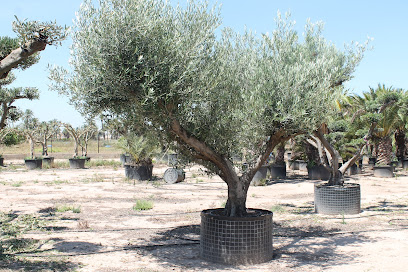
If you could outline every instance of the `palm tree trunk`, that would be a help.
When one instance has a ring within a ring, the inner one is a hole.
[[[405,154],[405,131],[402,129],[397,129],[394,135],[396,144],[396,154],[397,158],[403,158]]]
[[[388,165],[391,163],[392,151],[392,140],[390,136],[386,136],[382,138],[381,138],[378,143],[377,156],[377,164],[382,165]]]

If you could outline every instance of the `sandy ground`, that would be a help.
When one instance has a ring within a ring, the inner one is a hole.
[[[248,195],[248,207],[274,210],[274,260],[263,264],[246,266],[228,266],[202,261],[199,256],[199,236],[200,210],[219,207],[226,201],[226,185],[217,177],[208,177],[196,166],[186,169],[187,177],[183,183],[165,184],[162,177],[167,166],[154,167],[155,181],[134,183],[125,179],[123,168],[96,168],[76,170],[64,169],[31,170],[3,168],[0,174],[0,211],[21,214],[35,214],[46,221],[46,231],[31,231],[23,237],[40,240],[36,251],[19,255],[21,259],[0,266],[0,271],[134,271],[142,272],[165,271],[407,271],[408,259],[408,173],[399,169],[395,178],[374,178],[369,170],[365,169],[362,175],[353,176],[347,181],[360,183],[362,191],[362,213],[358,215],[332,216],[315,214],[313,207],[313,191],[316,180],[309,180],[303,171],[290,171],[288,179],[269,182],[267,186],[250,187]],[[137,211],[131,209],[138,199],[151,200],[154,204],[153,210]],[[54,211],[61,205],[80,207],[80,213]]]

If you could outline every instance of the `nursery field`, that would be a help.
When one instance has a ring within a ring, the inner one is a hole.
[[[153,170],[154,178],[148,182],[134,182],[125,178],[123,167],[117,164],[92,165],[85,169],[73,170],[66,168],[57,168],[27,171],[19,161],[15,161],[12,168],[9,163],[0,171],[0,226],[3,233],[1,240],[3,251],[0,261],[0,271],[129,271],[146,272],[161,271],[368,271],[405,271],[408,263],[408,173],[399,169],[394,178],[374,178],[370,170],[365,168],[362,174],[349,177],[347,181],[360,183],[362,191],[362,213],[355,215],[322,215],[314,213],[313,202],[313,191],[316,180],[308,180],[306,171],[290,171],[287,179],[268,181],[265,186],[254,186],[249,189],[247,206],[274,211],[274,257],[272,261],[262,264],[245,266],[228,266],[203,261],[199,256],[199,235],[200,213],[203,209],[221,207],[226,201],[227,187],[218,176],[208,177],[197,165],[186,169],[186,181],[174,184],[166,184],[162,178],[167,165],[155,165]]]
[[[88,147],[88,153],[93,157],[115,157],[116,154],[118,158],[120,153],[123,153],[118,146],[117,140],[100,140],[98,145],[98,140],[90,140]],[[69,158],[73,156],[74,152],[74,141],[69,139],[65,140],[59,140],[49,141],[48,151],[50,156],[57,158]],[[7,147],[3,145],[0,148],[0,153],[7,159],[23,159],[30,154],[30,147],[28,141],[23,142],[23,143]],[[42,152],[42,148],[40,145],[36,145],[35,150],[35,156],[41,156]],[[81,149],[78,150],[81,152]]]

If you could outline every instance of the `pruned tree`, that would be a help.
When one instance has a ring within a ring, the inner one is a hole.
[[[16,16],[16,20],[12,24],[13,30],[18,36],[16,39],[5,37],[0,38],[0,79],[5,79],[13,68],[26,68],[37,62],[39,58],[36,54],[45,49],[47,45],[60,45],[61,41],[65,39],[68,28],[59,26],[54,22],[41,22],[37,21],[19,20]]]
[[[377,90],[371,88],[369,93],[363,93],[363,96],[356,95],[348,96],[344,102],[340,114],[342,122],[332,122],[330,130],[326,124],[322,124],[313,134],[314,146],[319,150],[320,162],[332,173],[328,185],[342,185],[344,181],[343,176],[347,169],[353,165],[361,156],[368,142],[375,141],[378,146],[379,157],[378,163],[388,165],[391,161],[392,144],[390,135],[395,127],[401,100],[401,90],[392,89],[379,86]],[[349,147],[353,147],[351,153],[347,154],[343,153],[343,165],[339,167],[339,161],[341,151]],[[328,154],[329,160],[324,157]]]
[[[42,145],[42,155],[44,156],[48,156],[48,140],[52,137],[58,132],[60,131],[61,123],[57,120],[55,119],[50,121],[46,122],[45,121],[40,123],[39,128],[39,138],[37,142]]]
[[[219,175],[228,185],[228,198],[225,210],[226,216],[245,216],[247,192],[252,178],[278,144],[295,134],[314,130],[326,117],[329,110],[327,104],[339,95],[339,86],[350,78],[364,51],[364,46],[341,51],[322,37],[322,24],[307,24],[304,39],[300,40],[291,20],[277,16],[277,29],[270,35],[256,36],[248,32],[241,36],[228,29],[223,30],[221,38],[216,38],[215,31],[220,24],[218,9],[191,0],[187,8],[173,7],[165,1],[153,0],[107,0],[94,7],[92,1],[86,0],[79,11],[72,33],[73,43],[72,73],[60,68],[53,69],[50,76],[54,81],[53,88],[70,97],[72,102],[85,114],[97,114],[106,113],[124,118],[143,127],[143,131],[157,135],[169,142],[177,142],[177,149],[192,160],[203,165],[212,172]],[[246,171],[237,171],[232,162],[232,156],[243,151],[250,166]]]
[[[12,83],[15,79],[14,75],[10,74],[6,79],[0,79],[0,131],[6,127],[9,122],[13,122],[17,121],[20,116],[21,118],[22,112],[13,104],[18,100],[23,99],[27,99],[31,100],[38,99],[39,95],[37,88],[6,88],[5,86]]]
[[[97,130],[95,125],[91,123],[89,123],[81,127],[75,128],[73,128],[70,124],[66,123],[63,123],[63,125],[68,132],[72,137],[74,140],[74,153],[73,158],[79,157],[79,147],[83,147],[81,149],[81,156],[86,158],[87,154],[87,148],[88,142],[89,140],[96,131]]]
[[[34,117],[32,110],[27,109],[24,113],[22,117],[22,122],[20,126],[20,131],[26,138],[29,142],[30,146],[30,158],[33,159],[35,158],[34,154],[35,148],[35,144],[39,143],[40,135],[40,123],[39,119]]]
[[[79,143],[81,147],[82,152],[82,156],[83,156],[87,157],[88,153],[87,154],[88,148],[88,144],[90,139],[94,136],[97,131],[97,127],[94,121],[92,120],[88,120],[86,124],[84,125],[79,129],[80,133],[80,141]]]
[[[26,69],[39,61],[39,52],[45,49],[46,45],[58,45],[66,38],[67,28],[59,26],[54,22],[45,23],[36,21],[19,20],[16,16],[16,21],[12,23],[13,31],[17,34],[17,38],[4,37],[0,37],[0,127],[0,131],[6,126],[8,121],[15,121],[21,116],[22,112],[17,109],[14,105],[15,101],[21,99],[30,99],[28,100],[38,99],[39,96],[37,88],[5,88],[5,86],[10,84],[15,80],[15,76],[11,73],[12,69]]]

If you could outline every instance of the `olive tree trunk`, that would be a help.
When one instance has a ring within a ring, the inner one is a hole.
[[[232,217],[244,217],[247,213],[246,202],[248,189],[251,181],[258,169],[262,166],[269,156],[269,155],[277,145],[288,138],[284,138],[284,132],[280,131],[269,137],[269,140],[265,144],[264,152],[258,157],[253,167],[252,167],[241,176],[238,175],[232,161],[215,152],[212,148],[186,131],[177,120],[173,119],[170,126],[170,130],[173,134],[176,141],[181,142],[189,147],[194,151],[195,157],[198,161],[202,160],[213,163],[219,170],[218,175],[227,183],[228,189],[228,197],[225,209],[225,215]]]
[[[331,157],[330,165],[323,165],[331,172],[331,176],[328,183],[330,185],[340,185],[340,186],[344,184],[344,174],[348,168],[352,166],[361,156],[363,151],[366,146],[366,143],[362,144],[358,147],[356,152],[354,156],[346,162],[339,168],[339,164],[338,162],[340,157],[339,153],[328,141],[324,136],[324,131],[322,127],[317,130],[313,133],[316,137],[321,143],[326,150],[327,150]],[[364,137],[364,139],[367,143],[372,137],[373,132],[376,126],[376,123],[372,123],[368,132]],[[323,153],[320,150],[319,153]]]

